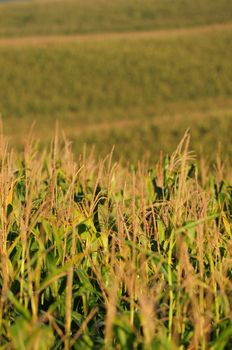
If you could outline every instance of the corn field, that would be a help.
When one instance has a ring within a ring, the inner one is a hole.
[[[55,135],[49,150],[41,150],[29,134],[22,152],[11,150],[4,135],[0,136],[0,349],[38,350],[53,349],[139,349],[143,350],[195,349],[228,350],[232,348],[232,228],[231,224],[232,202],[231,171],[219,156],[215,156],[215,166],[211,169],[203,158],[198,161],[189,150],[190,135],[186,133],[176,150],[170,157],[160,157],[160,161],[152,167],[140,162],[136,168],[126,168],[112,161],[112,153],[102,161],[84,151],[79,158],[73,156],[70,143],[64,138]]]

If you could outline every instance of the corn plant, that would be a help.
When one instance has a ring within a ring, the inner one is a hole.
[[[88,157],[85,152],[75,160],[69,143],[61,141],[57,135],[46,152],[38,151],[38,146],[29,135],[22,153],[9,149],[6,138],[1,134],[0,146],[0,349],[76,349],[142,349],[147,350],[160,349],[230,349],[232,345],[232,272],[232,247],[231,238],[232,190],[229,171],[218,158],[215,169],[209,171],[202,160],[200,166],[189,149],[189,135],[187,132],[176,150],[170,157],[163,157],[159,163],[148,169],[145,164],[139,163],[137,168],[129,169],[113,163],[111,155],[97,163],[91,153]]]

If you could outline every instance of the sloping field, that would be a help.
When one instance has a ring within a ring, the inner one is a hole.
[[[90,34],[68,35],[55,35],[19,37],[0,38],[0,46],[7,47],[16,47],[33,46],[38,47],[50,45],[73,44],[78,43],[89,42],[93,42],[119,40],[151,39],[161,39],[180,38],[188,36],[198,35],[203,35],[209,33],[222,31],[223,32],[232,30],[232,23],[221,24],[214,24],[206,26],[196,26],[192,28],[165,29],[161,30],[140,31],[116,32],[98,34],[94,33]]]
[[[51,138],[56,120],[73,141],[76,152],[80,150],[85,141],[89,147],[95,144],[98,154],[107,154],[116,143],[115,158],[122,158],[136,162],[141,156],[150,153],[151,159],[156,159],[161,149],[165,152],[171,151],[185,130],[190,127],[193,135],[192,146],[199,154],[203,148],[211,159],[219,142],[227,157],[231,155],[230,133],[232,112],[232,70],[231,66],[232,46],[231,2],[225,0],[209,1],[155,0],[136,1],[128,0],[108,1],[104,0],[48,1],[19,1],[0,5],[0,112],[4,121],[5,129],[14,145],[21,146],[33,120],[37,121],[34,132],[44,143]]]
[[[172,152],[173,145],[176,145],[186,130],[190,128],[191,132],[191,148],[199,155],[204,154],[210,162],[215,162],[215,154],[222,152],[224,160],[229,160],[231,163],[232,155],[231,135],[232,121],[232,100],[216,99],[212,100],[205,100],[192,103],[181,104],[181,106],[173,104],[166,105],[167,110],[159,113],[154,111],[154,107],[138,109],[128,108],[127,112],[118,110],[112,112],[110,120],[107,120],[109,111],[100,111],[101,120],[89,122],[79,121],[74,118],[70,119],[58,119],[60,129],[65,131],[65,134],[72,143],[76,156],[81,153],[83,148],[83,144],[86,144],[89,150],[94,146],[96,157],[105,156],[114,148],[113,158],[117,160],[121,159],[124,164],[129,162],[136,164],[141,158],[145,158],[151,163],[159,158],[161,149],[164,154]],[[49,142],[54,131],[55,119],[46,119],[29,117],[27,118],[8,118],[4,125],[6,133],[10,136],[9,142],[17,147],[21,148],[25,141],[25,136],[30,128],[32,120],[37,121],[33,129],[33,132],[39,142],[45,145]]]
[[[10,3],[0,4],[0,36],[18,36],[66,34],[117,32],[164,29],[169,28],[189,27],[217,23],[226,23],[231,21],[232,9],[231,1],[223,0],[194,0],[196,1],[182,0],[119,0],[115,1],[101,0],[55,0],[53,1],[19,1]]]
[[[91,145],[95,144],[99,153],[108,153],[114,144],[117,144],[115,156],[120,157],[126,152],[126,158],[136,160],[149,150],[153,158],[157,157],[160,149],[170,151],[177,142],[186,128],[191,127],[193,134],[193,145],[195,150],[206,149],[209,155],[214,154],[214,150],[220,140],[228,155],[232,152],[228,141],[231,124],[232,89],[231,48],[231,24],[172,30],[165,30],[154,32],[142,32],[138,34],[121,33],[68,37],[44,37],[13,39],[2,39],[0,62],[1,73],[0,80],[0,108],[5,124],[6,131],[13,136],[12,142],[21,144],[33,120],[37,120],[36,134],[44,141],[50,139],[56,119],[74,141],[75,150],[80,150],[84,141]]]

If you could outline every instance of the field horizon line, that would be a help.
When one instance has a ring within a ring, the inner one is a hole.
[[[203,25],[190,27],[184,27],[167,29],[128,31],[108,32],[104,32],[84,34],[48,35],[41,35],[4,37],[0,37],[0,47],[12,47],[49,45],[54,44],[62,44],[77,43],[90,42],[94,41],[101,42],[107,40],[125,40],[148,39],[152,39],[161,40],[198,35],[201,34],[208,34],[212,32],[219,32],[232,29],[232,22],[226,23],[220,23],[207,25]]]

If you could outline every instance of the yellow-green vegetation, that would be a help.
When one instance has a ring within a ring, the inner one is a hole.
[[[89,42],[47,47],[0,48],[0,65],[1,73],[0,108],[3,116],[25,117],[30,116],[44,118],[61,116],[67,120],[69,116],[92,122],[101,120],[101,110],[108,109],[110,118],[110,111],[115,108],[124,110],[124,115],[128,114],[125,109],[137,108],[141,110],[147,106],[153,106],[154,112],[163,109],[167,103],[174,102],[196,101],[211,98],[232,98],[232,72],[231,63],[232,41],[231,29],[223,31],[196,35],[187,37],[157,40],[158,39],[108,40],[101,42]]]
[[[1,349],[153,349],[196,349],[227,350],[231,348],[232,330],[231,308],[232,304],[232,272],[231,220],[232,200],[231,173],[216,155],[214,172],[208,173],[207,165],[202,159],[201,166],[197,166],[192,153],[188,152],[189,138],[187,133],[170,158],[161,158],[159,163],[149,169],[142,162],[137,170],[127,169],[119,164],[113,164],[110,156],[98,163],[85,153],[75,161],[68,142],[61,147],[57,136],[52,144],[49,152],[38,152],[36,144],[28,136],[23,153],[15,153],[9,149],[2,134],[0,141],[0,181],[1,185],[0,206],[0,335]]]
[[[6,1],[0,5],[0,112],[3,118],[7,134],[11,136],[11,143],[20,147],[34,119],[37,121],[34,131],[44,144],[50,140],[56,119],[73,143],[74,150],[78,153],[85,142],[89,146],[95,145],[97,154],[104,156],[116,145],[114,159],[121,159],[135,163],[144,156],[149,155],[152,162],[158,157],[159,151],[170,152],[183,132],[190,127],[193,139],[192,146],[199,155],[203,151],[212,161],[219,142],[224,154],[230,158],[232,154],[232,147],[229,141],[232,118],[232,67],[231,63],[232,49],[232,26],[231,22],[232,2],[227,0],[174,0],[122,0],[112,1],[104,0],[35,1]]]
[[[230,350],[232,346],[232,146],[230,141],[232,126],[232,0],[66,0],[0,1],[0,112],[9,141],[0,133],[0,350],[82,350],[94,349],[117,350]],[[56,120],[71,142],[57,132],[52,142]],[[27,133],[34,119],[33,137]],[[183,134],[183,138],[175,152],[171,153]],[[191,128],[192,144],[188,132],[184,133],[187,128]],[[96,149],[90,152],[90,145]]]
[[[218,142],[231,154],[231,144],[228,142],[232,119],[232,83],[232,68],[231,64],[232,42],[231,28],[226,28],[222,30],[213,29],[209,32],[202,34],[202,30],[186,35],[175,34],[172,38],[169,31],[166,37],[157,38],[147,37],[138,39],[134,38],[98,40],[90,40],[59,45],[19,46],[14,47],[1,46],[0,51],[0,110],[3,116],[8,134],[18,135],[12,139],[15,144],[21,144],[21,140],[30,127],[32,120],[37,120],[37,134],[44,141],[50,138],[56,119],[64,127],[68,136],[74,140],[74,148],[80,150],[85,141],[91,145],[96,144],[99,152],[103,154],[110,152],[112,145],[117,144],[115,155],[136,161],[149,150],[152,157],[158,156],[159,150],[170,151],[186,128],[191,127],[193,131],[193,146],[197,151],[202,147],[207,150],[206,155],[213,155]]]
[[[151,30],[163,28],[190,27],[197,25],[201,25],[230,22],[232,13],[232,5],[230,0],[174,0],[118,0],[114,1],[110,0],[52,0],[43,1],[16,1],[8,3],[0,4],[0,36],[17,36],[63,34],[85,33],[129,31],[134,30]]]

